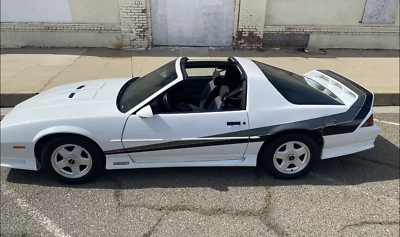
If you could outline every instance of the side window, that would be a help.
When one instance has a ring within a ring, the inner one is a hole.
[[[154,114],[168,114],[191,113],[216,112],[241,110],[245,109],[246,99],[246,85],[247,81],[242,79],[240,72],[236,66],[229,66],[225,68],[218,67],[200,68],[186,68],[188,77],[154,99],[149,104],[152,109]],[[216,69],[222,75],[211,80]]]
[[[221,98],[218,96],[213,99],[209,106],[203,108],[195,103],[191,103],[185,98],[180,96],[178,88],[172,88],[166,92],[161,94],[152,100],[149,104],[151,107],[154,114],[169,114],[192,113],[217,112],[226,111],[230,111],[243,110],[245,102],[245,88],[239,88],[231,93],[221,101]],[[246,81],[242,84],[245,86]],[[218,104],[222,102],[222,105]]]

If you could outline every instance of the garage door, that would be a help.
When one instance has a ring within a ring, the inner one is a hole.
[[[178,46],[232,46],[232,40],[235,0],[151,0],[151,8],[153,45]]]

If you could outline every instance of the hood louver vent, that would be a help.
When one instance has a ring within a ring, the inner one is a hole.
[[[69,98],[73,98],[75,94],[76,93],[71,93],[69,96]]]
[[[81,89],[85,87],[85,85],[83,85],[76,88],[77,89]]]

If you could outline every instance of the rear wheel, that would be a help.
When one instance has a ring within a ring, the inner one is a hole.
[[[300,177],[308,173],[319,159],[318,154],[318,147],[315,141],[306,135],[300,134],[287,134],[275,139],[262,150],[261,158],[264,165],[270,173],[276,177],[286,179],[291,179]]]
[[[45,170],[49,173],[56,179],[64,183],[82,183],[90,180],[105,167],[105,158],[103,153],[90,141],[81,137],[75,136],[62,136],[47,143],[44,148],[42,154],[42,158],[41,160]]]

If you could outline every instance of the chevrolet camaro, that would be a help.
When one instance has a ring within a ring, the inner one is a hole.
[[[97,80],[80,82],[56,87],[35,96],[17,105],[1,122],[1,166],[19,169],[38,170],[42,168],[60,181],[68,183],[79,183],[87,181],[105,169],[126,169],[168,167],[249,166],[261,165],[273,175],[280,178],[296,178],[308,173],[318,160],[346,155],[372,148],[380,130],[373,122],[373,94],[349,79],[328,70],[315,70],[303,75],[299,75],[262,63],[239,57],[231,57],[226,60],[213,61],[191,60],[183,56],[142,77]]]

